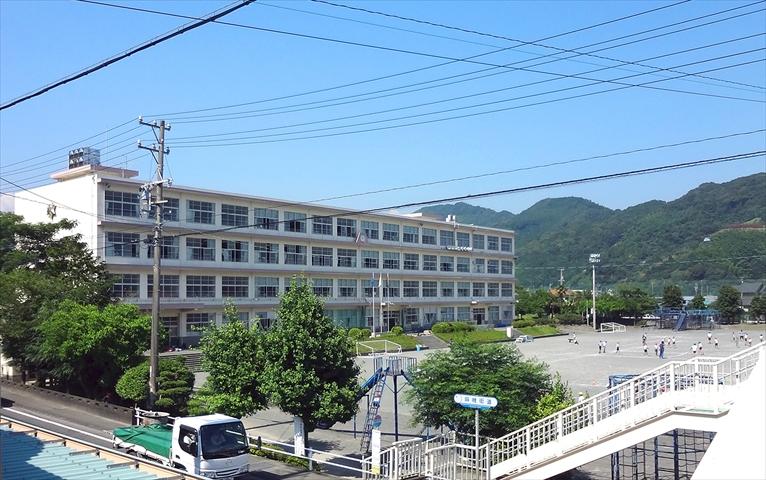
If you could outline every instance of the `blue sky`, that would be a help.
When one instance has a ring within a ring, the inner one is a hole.
[[[478,62],[500,65],[512,63],[527,70],[494,69],[489,77],[370,100],[370,92],[389,89],[490,68],[462,62],[356,86],[281,100],[263,101],[435,65],[446,60],[219,25],[207,25],[39,97],[0,112],[0,175],[25,186],[40,185],[48,173],[65,167],[67,145],[138,117],[162,114],[171,121],[169,171],[177,184],[303,201],[491,172],[510,170],[633,149],[766,128],[764,48],[766,25],[763,3],[617,41],[609,40],[751,3],[730,1],[693,1],[612,24],[477,58]],[[178,26],[186,20],[69,1],[42,2],[0,1],[0,99],[4,102]],[[515,44],[508,40],[444,29],[307,1],[262,1],[231,14],[225,21],[462,59]],[[665,5],[670,2],[422,2],[369,2],[354,5],[529,42]],[[339,207],[367,208],[516,187],[765,149],[766,137],[763,132],[723,140],[393,192],[326,201]],[[519,212],[545,197],[582,196],[614,209],[653,199],[673,200],[702,182],[720,182],[766,170],[762,158],[680,171],[473,201],[477,205]],[[533,106],[528,104],[616,87],[607,83],[555,93],[546,92],[583,85],[589,81],[555,76],[576,75],[603,80],[653,72],[621,81],[642,83],[680,74],[617,62],[613,59],[632,62],[694,48],[698,49],[641,63],[688,74],[754,60],[761,62],[705,73],[715,80],[693,76],[651,84],[658,87],[751,100],[711,97],[637,87]],[[107,165],[126,164],[148,179],[154,162],[134,146],[133,139],[149,140],[152,133],[133,122],[81,144],[97,144]],[[223,2],[128,2],[122,4],[199,17],[227,5]],[[506,111],[420,125],[310,139],[295,138],[402,124],[509,107]],[[557,51],[547,47],[596,53],[538,65],[557,58],[534,59]],[[242,118],[184,123],[184,116],[239,113]],[[259,101],[254,105],[182,115],[177,112]],[[188,143],[212,138],[251,143],[234,146]],[[688,30],[615,48],[611,46],[684,28]],[[736,15],[740,17],[695,28],[687,28]],[[200,136],[254,130],[249,133],[211,137]],[[688,65],[733,54],[738,56]],[[585,74],[607,66],[621,67]]]

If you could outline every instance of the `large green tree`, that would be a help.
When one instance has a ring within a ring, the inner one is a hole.
[[[185,365],[181,358],[159,358],[159,372],[157,380],[157,390],[158,398],[155,403],[156,407],[173,415],[185,415],[187,405],[194,383],[194,375]],[[126,371],[118,381],[116,387],[116,392],[121,398],[130,400],[141,407],[145,407],[148,399],[149,363],[144,362]]]
[[[618,287],[617,296],[621,304],[620,312],[624,315],[636,318],[646,313],[650,312],[656,308],[656,302],[647,292],[637,287],[626,285]]]
[[[413,404],[413,421],[435,428],[443,426],[463,432],[472,432],[474,427],[474,412],[453,402],[454,395],[460,393],[497,397],[498,407],[480,414],[480,431],[482,435],[497,437],[531,423],[537,418],[537,406],[540,399],[552,390],[552,380],[545,365],[533,360],[525,360],[514,346],[488,345],[478,345],[458,342],[453,344],[450,350],[435,352],[420,363],[412,378],[412,388],[407,394],[407,400]]]
[[[38,342],[38,324],[61,302],[68,299],[85,304],[92,304],[102,307],[110,302],[109,289],[112,283],[103,263],[95,257],[78,235],[66,235],[67,231],[75,227],[75,222],[64,220],[52,223],[31,224],[23,221],[23,217],[8,213],[0,213],[0,338],[5,356],[13,358],[14,362],[22,367],[22,372],[37,367],[29,362]]]
[[[349,337],[324,314],[323,303],[313,292],[311,285],[304,281],[293,279],[290,288],[281,296],[275,325],[264,334],[262,361],[259,366],[263,391],[268,394],[270,401],[285,412],[301,418],[304,424],[306,445],[308,445],[308,433],[314,430],[318,421],[345,422],[352,418],[357,408],[356,395],[358,391],[357,377],[359,370],[356,364]]]
[[[750,309],[750,313],[754,319],[759,320],[766,316],[766,296],[758,295],[751,301]]]
[[[70,300],[64,300],[37,328],[39,339],[35,349],[34,360],[47,368],[49,375],[66,386],[67,390],[93,397],[112,392],[124,369],[140,362],[149,344],[151,325],[150,317],[141,313],[135,305],[123,304],[114,304],[101,308],[94,305],[82,305]]]
[[[697,310],[701,310],[706,308],[705,300],[701,293],[697,293],[693,298],[691,302],[691,308]]]
[[[725,322],[731,323],[736,321],[738,315],[741,311],[741,299],[740,292],[732,286],[725,285],[720,288],[718,296],[715,304]]]
[[[677,285],[666,285],[663,292],[662,303],[662,307],[673,308],[682,308],[684,303],[681,287]]]
[[[535,407],[535,415],[536,419],[541,419],[573,405],[575,401],[573,393],[566,383],[562,380],[558,372],[555,376],[551,390],[539,399]]]
[[[529,314],[536,315],[543,315],[545,310],[548,299],[548,293],[545,289],[531,290],[521,287],[516,287],[516,297],[517,301],[516,306],[516,313],[521,316]]]

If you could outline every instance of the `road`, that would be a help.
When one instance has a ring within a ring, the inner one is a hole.
[[[58,399],[54,399],[19,388],[2,384],[0,388],[2,403],[0,414],[10,419],[25,422],[64,435],[105,447],[111,447],[111,430],[125,424],[119,420],[100,414],[78,405],[73,405]],[[240,478],[244,480],[283,480],[287,479],[308,480],[327,480],[330,476],[311,472],[307,472],[299,468],[251,455],[250,465],[251,473]]]

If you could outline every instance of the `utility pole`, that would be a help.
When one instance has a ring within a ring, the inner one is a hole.
[[[559,285],[562,286],[564,285],[564,268],[560,268],[560,274]]]
[[[161,258],[162,229],[163,217],[163,206],[165,202],[163,198],[164,174],[164,155],[169,154],[169,150],[165,146],[165,132],[170,130],[170,126],[164,120],[148,123],[139,116],[139,124],[151,127],[157,141],[158,142],[150,146],[142,145],[139,140],[138,148],[151,151],[157,163],[156,175],[153,181],[141,187],[142,193],[147,200],[147,206],[149,210],[154,206],[154,235],[152,241],[153,249],[153,274],[152,315],[150,349],[149,389],[148,408],[153,409],[157,396],[157,383],[159,356],[159,347],[158,342],[160,318]]]
[[[594,332],[597,328],[596,323],[596,292],[595,269],[595,264],[600,262],[600,253],[598,254],[590,254],[589,261],[592,265],[592,302],[591,317],[593,324]]]

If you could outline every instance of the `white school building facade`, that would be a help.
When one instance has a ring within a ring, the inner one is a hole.
[[[467,225],[417,214],[358,213],[328,206],[176,186],[166,188],[162,248],[161,317],[174,345],[194,345],[205,325],[222,322],[224,301],[230,298],[237,306],[242,320],[269,326],[274,319],[278,298],[295,276],[308,278],[317,294],[324,298],[326,314],[342,327],[373,327],[373,294],[376,328],[385,331],[398,324],[408,331],[423,329],[439,321],[462,321],[479,325],[510,324],[514,316],[515,240],[513,231]],[[29,222],[45,222],[68,218],[77,221],[76,231],[103,261],[114,278],[113,296],[150,310],[153,285],[151,235],[154,214],[141,211],[139,188],[143,183],[134,171],[87,164],[52,175],[56,183],[15,193],[14,211]],[[378,277],[382,276],[382,292],[377,291]]]

